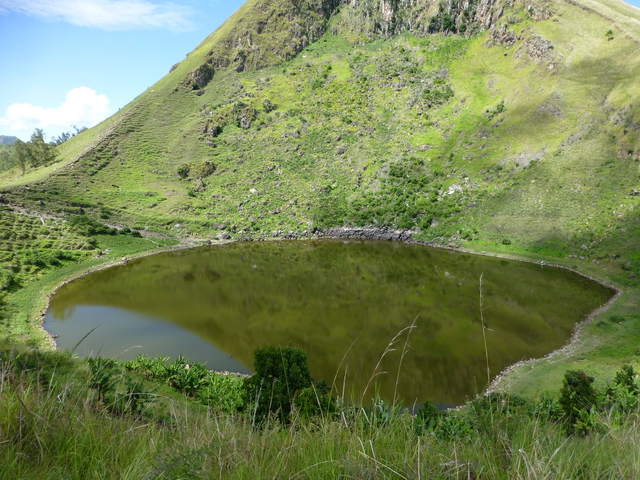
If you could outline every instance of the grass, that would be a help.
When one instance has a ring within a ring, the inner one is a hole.
[[[151,392],[151,402],[140,413],[112,410],[92,386],[86,362],[73,359],[68,352],[38,352],[13,348],[2,350],[0,427],[4,444],[0,467],[11,478],[274,478],[336,478],[342,476],[361,478],[548,478],[632,478],[638,474],[638,451],[637,406],[625,414],[615,413],[615,409],[599,411],[593,418],[593,430],[586,436],[567,437],[561,418],[556,415],[552,400],[545,398],[529,403],[509,395],[476,400],[460,410],[414,417],[396,406],[379,401],[368,407],[344,404],[336,415],[319,416],[308,420],[294,414],[288,427],[270,421],[261,429],[252,428],[249,416],[204,409],[188,398],[153,380],[142,382],[144,392]]]

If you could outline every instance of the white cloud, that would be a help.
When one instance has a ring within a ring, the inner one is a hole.
[[[71,125],[91,127],[104,119],[110,114],[109,101],[106,95],[99,95],[92,89],[85,87],[81,87],[72,90],[67,93],[65,102],[58,108],[45,108],[28,104],[13,104],[7,108],[5,117],[0,118],[0,125],[8,125],[12,131],[32,131],[36,128],[43,128],[52,127],[56,129],[71,130]]]
[[[54,20],[62,20],[75,25],[110,30],[122,30],[142,28],[167,28],[173,30],[187,30],[192,29],[192,24],[187,18],[192,11],[187,7],[170,3],[158,4],[143,0],[0,0],[0,13],[14,12]]]

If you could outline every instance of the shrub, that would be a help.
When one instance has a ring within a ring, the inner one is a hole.
[[[613,413],[626,414],[637,411],[638,399],[640,391],[636,382],[636,373],[631,365],[624,365],[621,370],[615,375],[613,387],[609,386],[606,391],[606,397],[607,405]]]
[[[617,314],[615,314],[610,316],[609,320],[611,323],[615,323],[619,324],[625,321],[625,317],[621,315]]]
[[[98,401],[105,400],[106,395],[114,390],[118,379],[114,379],[114,376],[117,372],[116,363],[114,360],[99,357],[95,358],[89,358],[87,361],[90,371],[90,377],[88,385],[97,391],[98,395]]]
[[[589,413],[597,407],[597,394],[592,385],[594,378],[586,375],[583,371],[577,370],[570,370],[565,373],[559,403],[563,411],[566,422],[566,432],[570,435],[576,433],[586,435],[593,426],[585,422]]]
[[[204,383],[198,391],[195,398],[201,403],[217,411],[228,413],[232,413],[238,409],[242,404],[242,378],[231,374],[226,375],[213,372],[208,372]]]
[[[314,385],[304,388],[295,396],[294,401],[297,413],[303,418],[307,419],[318,416],[330,414],[336,412],[336,404],[334,399],[330,394],[330,389],[325,380],[321,380]]]
[[[563,412],[562,408],[556,399],[549,393],[545,393],[536,403],[531,404],[528,410],[529,415],[542,421],[555,421],[562,417]]]
[[[186,394],[191,397],[194,397],[199,388],[204,384],[208,372],[203,363],[196,363],[192,365],[186,364],[181,368],[177,368],[169,378],[170,385],[175,389]]]
[[[84,215],[73,215],[68,217],[67,221],[70,227],[79,234],[85,236],[92,236],[102,234],[113,235],[117,233],[117,230],[109,227]]]
[[[614,384],[620,386],[626,387],[632,394],[638,395],[639,391],[638,387],[635,381],[636,374],[632,366],[627,364],[622,367],[622,370],[617,373],[614,380]]]
[[[15,277],[13,272],[8,269],[2,268],[0,271],[0,291],[4,291],[9,289],[14,283]]]
[[[104,207],[100,207],[99,212],[99,217],[102,219],[107,219],[110,217],[111,213],[111,212],[108,208]]]
[[[135,416],[141,417],[147,408],[147,405],[155,400],[154,392],[157,387],[150,390],[145,389],[142,381],[136,382],[128,374],[125,378],[125,391],[121,393],[117,393],[113,403],[109,406],[112,412],[119,414],[123,414],[128,413]]]
[[[416,434],[420,435],[428,431],[433,431],[437,426],[442,415],[442,412],[435,407],[429,400],[426,400],[416,413],[414,424],[414,429]]]
[[[294,398],[298,392],[311,386],[312,382],[308,368],[306,354],[303,350],[293,347],[269,346],[254,350],[254,367],[255,373],[244,381],[242,389],[242,410],[251,414],[253,425],[261,425],[271,414],[275,415],[283,423],[288,423]]]

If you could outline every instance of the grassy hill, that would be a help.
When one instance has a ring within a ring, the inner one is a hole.
[[[270,22],[260,2],[248,2],[169,74],[113,117],[60,147],[61,162],[44,170],[2,176],[5,187],[30,184],[29,193],[15,187],[7,193],[23,202],[41,202],[52,214],[78,205],[95,214],[105,205],[123,222],[160,226],[178,221],[194,234],[212,237],[220,233],[214,225],[227,224],[239,235],[270,235],[274,230],[300,232],[337,225],[378,226],[411,229],[424,239],[505,239],[525,245],[560,242],[576,255],[584,243],[593,251],[610,236],[625,228],[631,237],[637,199],[628,194],[638,186],[639,133],[638,78],[638,10],[615,3],[547,4],[544,16],[517,4],[506,8],[491,29],[475,35],[431,34],[411,30],[392,37],[374,33],[364,44],[340,33],[354,16],[347,7],[307,28],[317,32],[327,23],[325,33],[263,62],[268,65],[256,70],[251,63],[238,65],[238,50],[225,47],[241,25]],[[192,78],[203,64],[216,73],[201,89]],[[254,49],[260,52],[272,48],[268,43]],[[292,53],[309,43],[296,57]]]

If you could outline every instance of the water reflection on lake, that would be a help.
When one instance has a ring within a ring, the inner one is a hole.
[[[514,361],[542,356],[568,342],[575,323],[612,297],[612,291],[566,270],[399,243],[357,240],[311,240],[290,242],[242,242],[150,256],[83,277],[61,288],[53,298],[44,327],[57,336],[60,348],[73,348],[92,328],[97,327],[76,349],[80,354],[132,358],[139,354],[176,356],[181,353],[191,360],[206,362],[209,368],[250,372],[255,347],[274,344],[299,346],[307,351],[313,378],[323,379],[359,399],[365,385],[375,373],[377,385],[366,392],[365,400],[377,392],[391,400],[396,390],[407,405],[428,398],[437,403],[458,404],[486,387],[486,364],[479,309],[479,277],[483,274],[484,314],[491,374],[495,375]],[[400,336],[375,370],[391,339],[415,320],[416,328]]]

